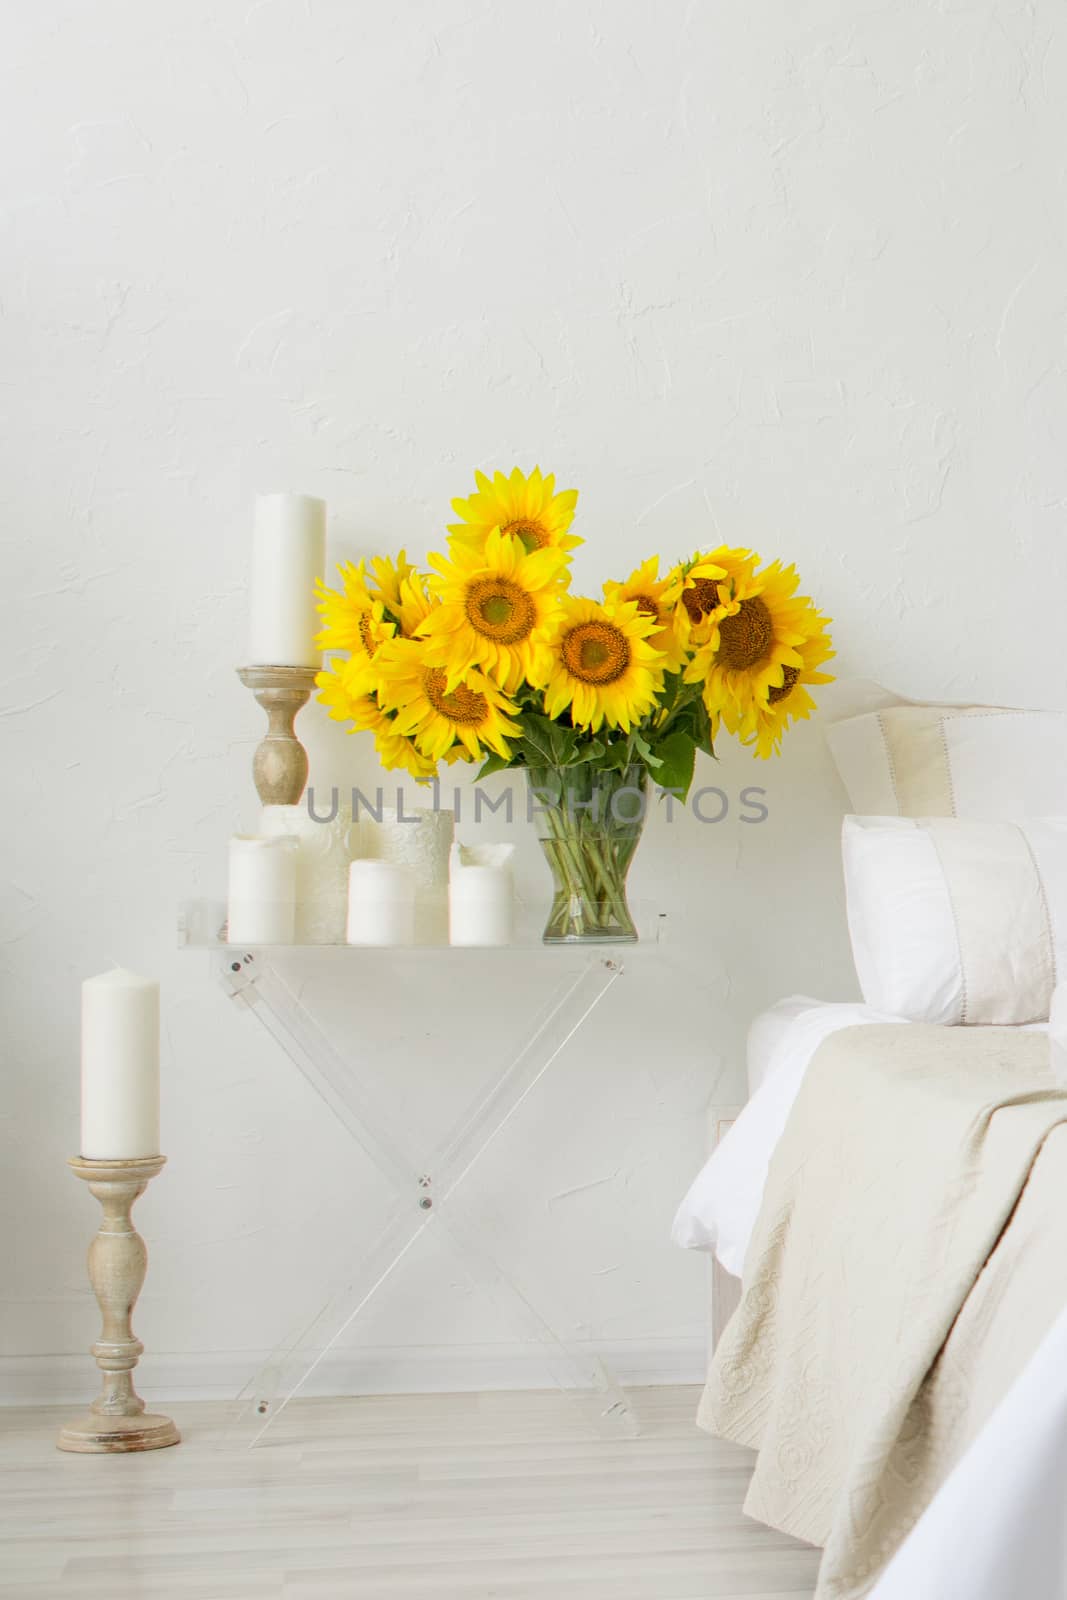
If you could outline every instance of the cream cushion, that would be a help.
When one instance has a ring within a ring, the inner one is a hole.
[[[1067,712],[907,702],[873,685],[844,686],[847,708],[860,707],[855,714],[835,715],[832,696],[824,719],[830,750],[855,812],[874,816],[947,817],[1001,820],[1067,814]]]

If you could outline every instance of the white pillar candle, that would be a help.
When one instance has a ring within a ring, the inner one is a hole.
[[[320,666],[322,657],[314,641],[321,625],[316,609],[315,585],[325,572],[326,502],[310,496],[291,494],[261,495],[256,501],[250,592],[248,665]]]
[[[140,1159],[160,1154],[159,1119],[159,983],[119,968],[85,981],[82,986],[81,1155],[88,1159]]]
[[[409,868],[389,862],[361,859],[350,863],[347,932],[347,941],[350,945],[371,946],[412,945],[415,937],[415,879]]]
[[[234,836],[229,843],[228,942],[248,945],[269,944],[292,944],[295,940],[295,898],[297,841],[291,837]]]
[[[450,943],[455,946],[498,946],[512,943],[514,935],[514,897],[511,863],[514,847],[509,845],[473,847],[457,843],[452,850],[449,896]]]
[[[261,810],[260,833],[267,837],[291,837],[296,841],[295,884],[295,942],[299,944],[341,944],[345,941],[351,807],[339,806],[335,817],[327,822],[317,821],[309,812],[306,801],[294,806],[266,805]]]
[[[416,942],[420,944],[446,944],[448,932],[448,908],[449,857],[454,835],[454,813],[450,810],[416,807],[399,812],[394,808],[382,806],[380,820],[361,808],[358,832],[360,856],[404,866],[410,869],[416,886]]]

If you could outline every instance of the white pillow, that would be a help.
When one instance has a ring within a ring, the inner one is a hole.
[[[832,755],[855,812],[883,816],[957,816],[993,820],[1059,814],[1067,802],[1067,713],[979,706],[954,706],[906,702],[872,685],[855,685],[846,706],[863,706],[863,713],[835,720],[831,696],[826,731]]]
[[[1014,1025],[1047,1020],[1058,971],[1067,972],[1067,817],[1016,823],[934,818],[849,817],[843,823],[843,854],[849,927],[856,968],[866,1004],[918,1023]]]

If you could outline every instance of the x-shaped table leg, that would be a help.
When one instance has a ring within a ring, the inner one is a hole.
[[[587,1405],[597,1431],[634,1436],[640,1430],[626,1397],[600,1360],[567,1334],[568,1320],[537,1309],[504,1269],[485,1224],[463,1201],[462,1188],[475,1163],[511,1119],[624,969],[620,958],[591,957],[567,973],[566,986],[542,1016],[525,1047],[503,1070],[423,1169],[413,1161],[343,1057],[334,1048],[301,999],[267,955],[233,949],[213,956],[224,986],[237,1002],[248,1006],[295,1063],[395,1191],[399,1209],[354,1269],[344,1276],[324,1307],[281,1345],[240,1396],[230,1437],[256,1444],[352,1322],[361,1314],[427,1228],[434,1226],[477,1284],[504,1298],[526,1336],[532,1335],[544,1348],[547,1365],[559,1387]]]

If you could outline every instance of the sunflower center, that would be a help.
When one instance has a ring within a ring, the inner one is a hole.
[[[690,620],[695,626],[722,604],[719,594],[719,581],[705,578],[698,578],[685,588],[682,599]]]
[[[561,646],[561,653],[564,664],[573,677],[590,684],[599,685],[611,683],[624,675],[631,662],[630,645],[625,635],[614,624],[602,621],[592,620],[577,624],[564,635]]]
[[[743,671],[750,669],[765,658],[773,644],[774,632],[771,615],[764,601],[757,596],[741,602],[739,611],[733,616],[724,618],[719,626],[720,640],[717,660],[720,664],[729,669]]]
[[[548,536],[546,531],[539,523],[518,519],[501,526],[500,533],[512,535],[520,540],[529,553],[548,545]]]
[[[372,630],[370,612],[364,611],[359,614],[357,626],[360,640],[364,650],[368,657],[373,657],[377,647]]]
[[[465,596],[465,613],[475,631],[499,644],[512,645],[523,641],[534,628],[536,617],[534,605],[530,596],[521,586],[509,579],[500,576],[473,581],[468,587]]]
[[[786,664],[783,668],[783,684],[771,687],[768,693],[768,705],[778,704],[788,696],[797,683],[799,676],[799,669]]]
[[[657,603],[651,596],[643,595],[635,597],[638,613],[659,620],[659,609]]]
[[[462,684],[450,692],[446,692],[447,675],[443,669],[429,668],[423,670],[423,687],[428,700],[435,710],[453,723],[477,726],[485,721],[488,709],[486,697]]]

